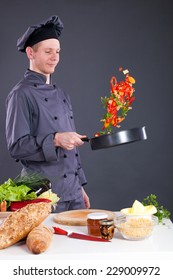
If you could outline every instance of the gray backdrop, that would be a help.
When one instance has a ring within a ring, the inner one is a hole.
[[[131,144],[103,150],[92,151],[88,142],[80,148],[83,166],[88,180],[88,184],[86,189],[91,201],[91,207],[117,210],[131,205],[135,199],[141,200],[151,193],[156,194],[161,204],[173,211],[172,195],[173,169],[172,171],[173,155],[172,145],[173,141],[172,116],[173,93],[172,88],[173,75],[172,69],[173,47],[173,0],[167,0],[35,0],[26,1],[22,0],[2,0],[0,11],[0,31],[1,35],[0,52],[1,75],[0,114],[0,141],[1,145],[0,176],[1,184],[7,179],[16,177],[19,173],[21,168],[20,164],[12,160],[7,152],[5,136],[5,99],[10,90],[22,77],[28,65],[25,55],[17,52],[16,45],[17,38],[25,31],[28,26],[54,14],[59,15],[65,26],[61,39],[61,59],[54,76],[54,81],[70,94],[75,115],[77,131],[91,136],[102,127],[100,120],[105,112],[100,101],[101,96],[109,95],[109,81],[112,75],[116,75],[118,79],[122,78],[118,72],[119,65],[129,69],[131,74],[136,78],[135,92],[136,100],[133,104],[133,109],[122,124],[121,129],[130,128],[145,125],[148,137],[148,141],[142,141]]]

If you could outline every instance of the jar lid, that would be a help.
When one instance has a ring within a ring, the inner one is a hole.
[[[114,224],[114,220],[105,220],[107,219],[100,221],[100,224],[103,225],[113,225]]]
[[[97,220],[101,219],[105,219],[109,216],[105,213],[103,212],[94,212],[87,215],[88,220],[89,219],[99,219]]]

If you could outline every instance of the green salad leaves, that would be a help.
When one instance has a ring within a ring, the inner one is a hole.
[[[1,185],[0,186],[0,202],[5,201],[3,200],[7,201],[7,206],[9,206],[11,201],[20,201],[33,199],[37,197],[37,196],[34,191],[32,192],[28,192],[31,190],[28,186],[24,185],[21,185],[17,186],[12,179],[9,178],[8,180]]]

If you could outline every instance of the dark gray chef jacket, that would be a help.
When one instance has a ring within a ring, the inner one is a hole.
[[[30,70],[27,70],[23,78],[11,91],[6,100],[7,115],[6,116],[6,136],[8,149],[11,157],[21,162],[23,167],[22,174],[25,174],[29,172],[38,172],[42,174],[51,181],[53,192],[56,192],[62,201],[69,201],[77,198],[81,192],[81,187],[87,183],[81,164],[79,152],[77,148],[69,151],[59,147],[55,147],[53,139],[56,132],[69,132],[76,131],[73,116],[72,106],[68,95],[64,93],[61,89],[52,84],[46,84],[46,77],[43,75]]]

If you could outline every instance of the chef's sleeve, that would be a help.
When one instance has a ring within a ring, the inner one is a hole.
[[[31,120],[32,110],[32,106],[27,99],[24,94],[18,94],[14,92],[7,100],[6,103],[7,114],[6,112],[6,132],[7,146],[11,157],[17,159],[21,160],[40,161],[57,161],[57,155],[53,140],[54,138],[54,134],[42,135],[36,136],[32,135],[30,130],[32,119]]]

